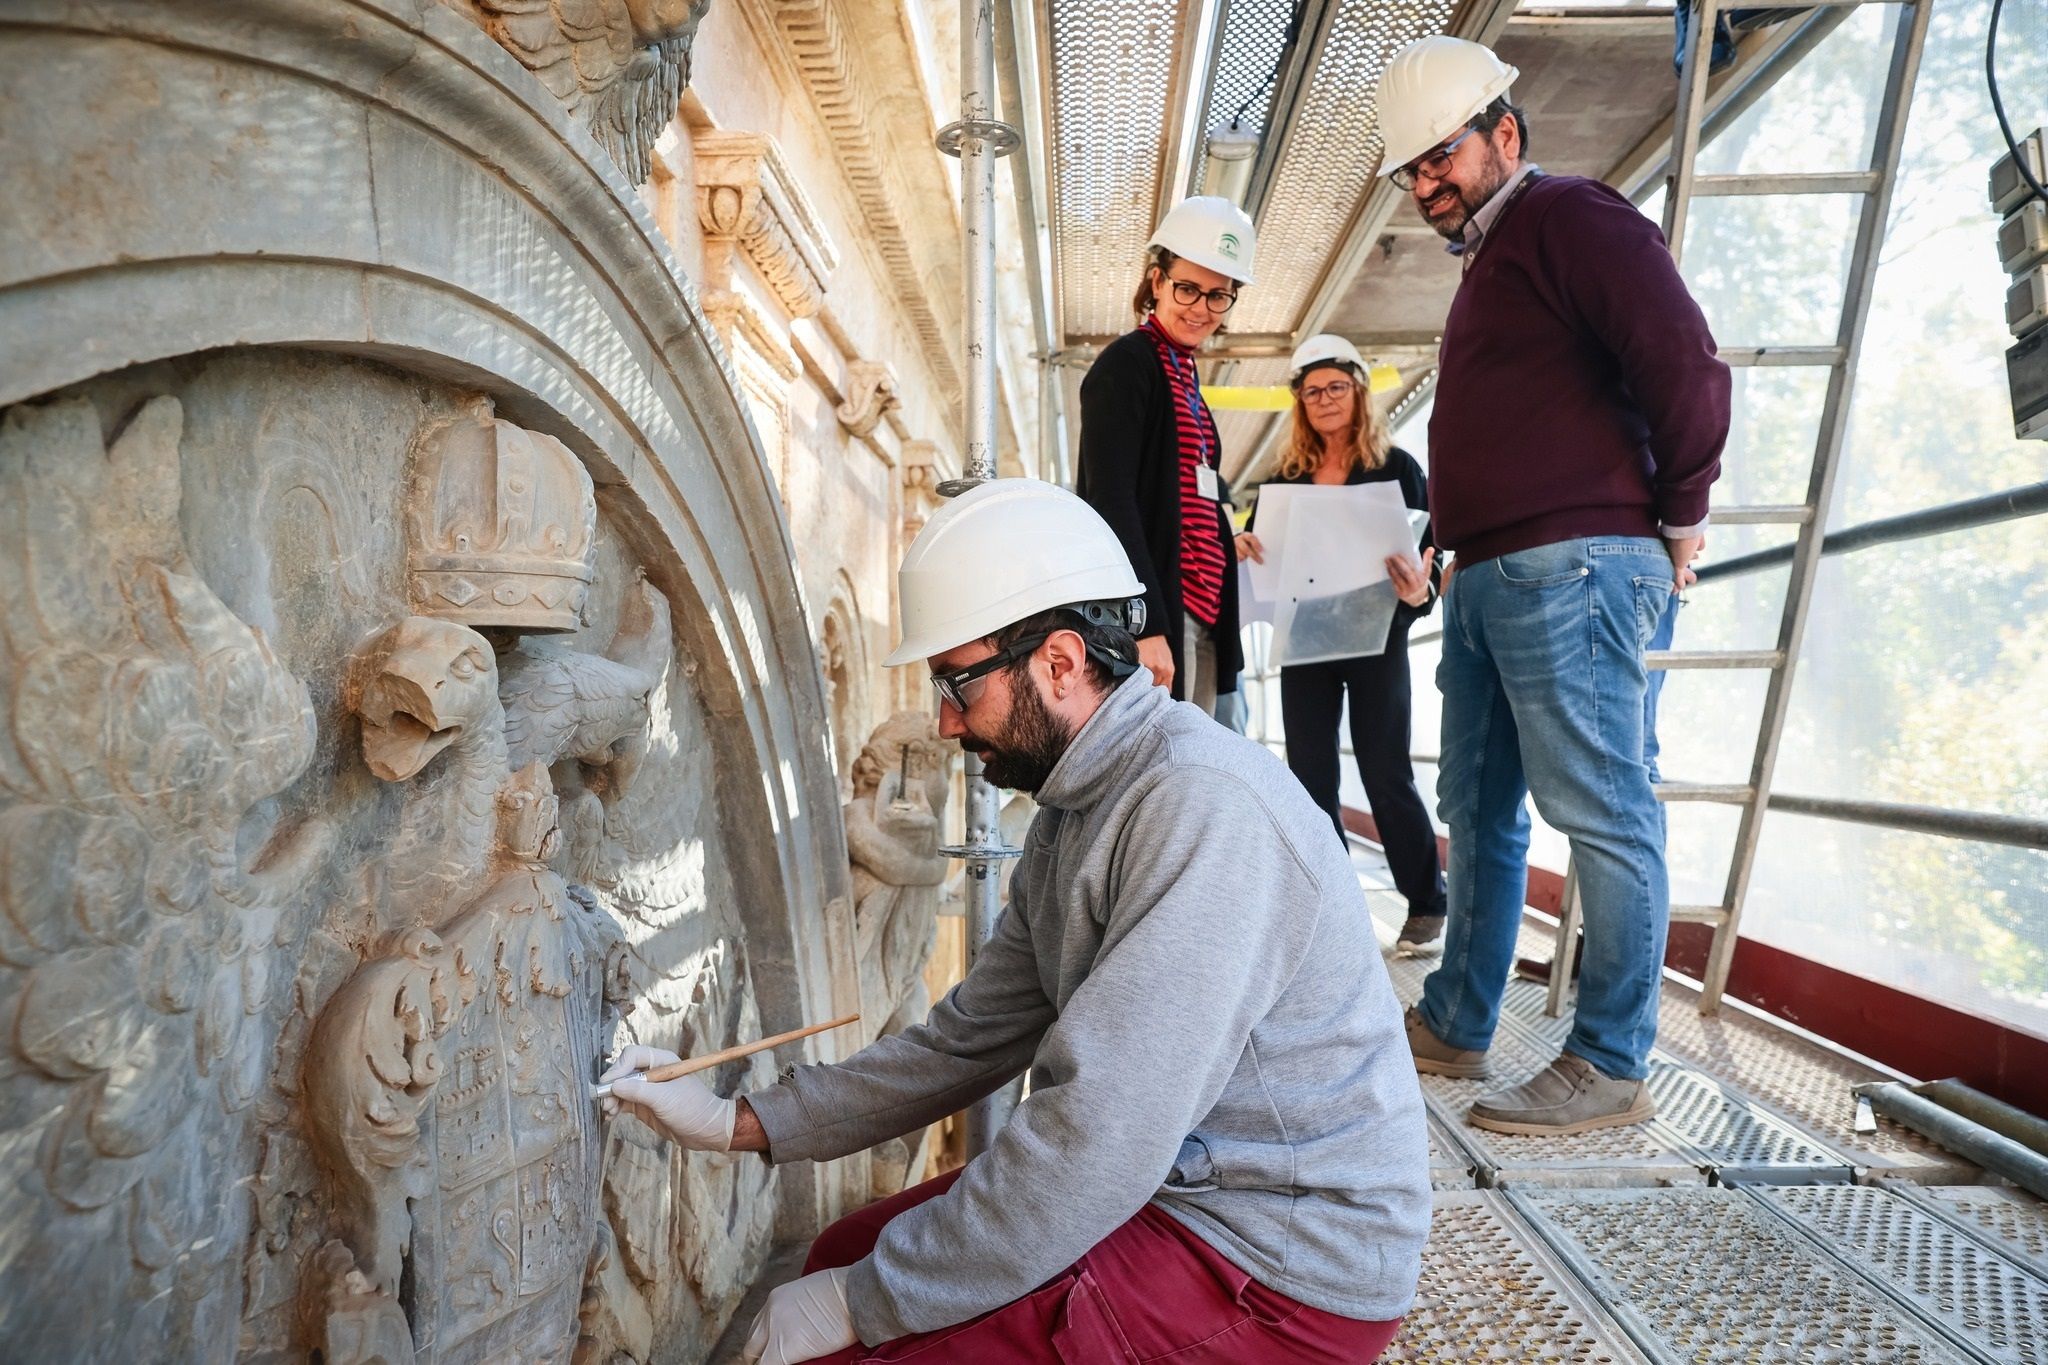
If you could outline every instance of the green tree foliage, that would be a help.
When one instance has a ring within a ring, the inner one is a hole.
[[[2039,518],[1867,551],[1826,562],[1816,590],[1775,784],[1781,790],[2048,817],[2048,519]],[[1859,367],[1830,526],[1845,526],[2048,478],[2048,443],[2014,440],[2004,374],[2003,290],[1984,175],[2002,149],[1981,67],[1988,4],[1935,5]],[[1744,930],[1845,967],[2048,1033],[2048,855],[1984,844],[1855,828],[1769,817]],[[1724,345],[1830,343],[1853,234],[1854,199],[1812,197],[1696,200],[1685,270]],[[1855,169],[1866,162],[1894,10],[1874,5],[1854,14],[1819,50],[1701,155],[1705,172]],[[1764,370],[1738,374],[1737,415],[1717,502],[1802,501],[1821,399],[1819,372]],[[1753,678],[1707,672],[1673,676],[1661,728],[1669,777],[1742,781],[1763,689]],[[1787,576],[1780,570],[1698,588],[1681,626],[1684,647],[1755,647],[1773,643]],[[2042,0],[2009,0],[2000,63],[2002,92],[2017,132],[2048,121],[2048,21]],[[1673,824],[1674,873],[1711,897],[1725,875],[1733,824],[1704,835]],[[1779,528],[1727,528],[1713,530],[1708,547],[1719,558],[1788,539]]]

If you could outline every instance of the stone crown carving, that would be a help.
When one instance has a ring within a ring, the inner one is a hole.
[[[773,139],[763,134],[711,131],[693,138],[699,220],[709,240],[724,245],[723,258],[707,262],[718,277],[709,282],[717,287],[730,287],[730,246],[737,244],[793,318],[813,316],[820,308],[828,279],[838,263],[838,252]]]
[[[578,630],[593,573],[595,506],[592,483],[582,463],[558,440],[496,418],[440,428],[418,454],[409,498],[410,590],[416,612],[479,629],[496,628],[526,633],[554,633]]]
[[[652,146],[673,117],[690,74],[691,46],[710,0],[466,0],[452,1],[469,12],[492,38],[537,75],[546,88],[582,119],[636,186],[649,178]]]

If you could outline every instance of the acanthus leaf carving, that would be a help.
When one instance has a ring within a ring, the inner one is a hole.
[[[651,149],[674,115],[690,76],[691,51],[698,26],[711,0],[468,0],[463,5],[491,37],[540,78],[543,85],[581,119],[636,186],[646,181],[651,171]]]
[[[793,319],[816,315],[838,258],[837,250],[773,138],[761,134],[709,131],[693,138],[699,223],[706,236],[706,284],[711,290],[732,288],[731,256],[735,249],[743,253]]]
[[[901,406],[897,381],[892,368],[885,362],[856,360],[849,362],[844,399],[835,411],[839,420],[854,437],[865,440],[872,435],[888,412]]]

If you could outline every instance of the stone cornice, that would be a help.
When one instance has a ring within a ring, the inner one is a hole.
[[[958,281],[957,247],[930,271],[921,268],[906,222],[916,211],[907,212],[885,169],[891,150],[884,150],[869,59],[851,33],[838,0],[742,0],[764,31],[778,38],[798,72],[837,153],[841,170],[863,215],[863,227],[916,334],[927,364],[954,400],[960,395],[961,378],[951,339],[925,286],[928,276],[942,287]],[[947,180],[935,164],[929,178],[944,204]],[[915,145],[929,151],[927,128]],[[906,51],[897,71],[911,59]]]
[[[729,288],[731,246],[736,243],[794,319],[817,313],[831,274],[838,264],[838,251],[772,137],[758,133],[706,131],[691,138],[696,168],[696,202],[700,225],[706,237],[707,286]]]
[[[745,293],[728,289],[706,290],[701,297],[701,305],[707,318],[726,346],[729,354],[737,356],[742,342],[748,352],[757,356],[777,377],[786,382],[795,379],[802,371],[801,363],[789,344],[785,329],[770,321]]]

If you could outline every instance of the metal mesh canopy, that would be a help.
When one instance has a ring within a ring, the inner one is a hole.
[[[1069,336],[1118,335],[1132,325],[1128,302],[1152,228],[1174,55],[1183,35],[1187,7],[1175,0],[1054,0],[1049,6],[1053,140],[1054,228],[1064,325]]]
[[[1183,111],[1167,108],[1183,44],[1196,41],[1195,5],[1174,0],[1052,0],[1045,10],[1049,59],[1052,216],[1065,341],[1120,334],[1132,325],[1128,305],[1159,200],[1168,127]],[[1384,63],[1407,42],[1442,30],[1452,8],[1447,0],[1339,0],[1305,42],[1313,42],[1309,74],[1288,118],[1266,135],[1283,138],[1260,213],[1259,280],[1229,320],[1237,332],[1290,332],[1327,271],[1369,187],[1380,153],[1373,94]],[[1202,72],[1203,128],[1225,120],[1264,81],[1281,49],[1292,7],[1288,0],[1229,0],[1218,27],[1217,51],[1194,68]],[[1246,123],[1264,122],[1274,96],[1270,89],[1246,109]]]
[[[1343,0],[1321,37],[1309,83],[1290,127],[1259,215],[1260,285],[1247,293],[1233,325],[1249,332],[1292,331],[1370,187],[1382,152],[1374,94],[1384,65],[1408,42],[1442,31],[1452,9],[1447,0],[1389,3],[1385,0]]]

